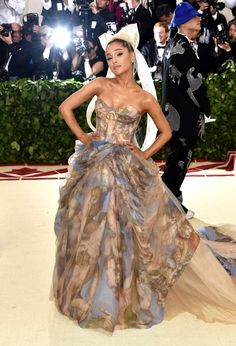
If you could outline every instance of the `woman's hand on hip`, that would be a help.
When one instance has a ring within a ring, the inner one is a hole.
[[[147,159],[144,152],[139,149],[134,143],[128,143],[127,145],[130,150],[131,151],[138,157],[143,159]]]
[[[79,140],[84,144],[87,145],[91,143],[93,141],[98,139],[99,137],[98,133],[96,131],[94,132],[88,133],[84,133],[80,136]]]

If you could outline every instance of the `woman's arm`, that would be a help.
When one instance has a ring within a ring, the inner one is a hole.
[[[145,159],[147,159],[154,155],[157,152],[168,142],[172,135],[171,129],[167,120],[166,119],[165,115],[164,115],[158,102],[153,96],[148,93],[146,93],[145,97],[142,98],[145,100],[145,112],[146,112],[150,115],[158,129],[159,134],[154,143],[148,148],[144,151],[142,151],[138,148],[133,143],[129,144],[129,146],[130,150],[134,152],[136,155],[141,157]]]
[[[101,61],[97,61],[92,67],[92,75],[96,76],[96,75],[104,70],[104,63]]]
[[[79,65],[80,65],[82,58],[80,55],[79,56],[77,52],[76,52],[73,57],[72,59],[71,66],[71,71],[73,72],[77,70]]]
[[[82,104],[93,97],[95,95],[99,95],[102,91],[104,87],[105,78],[100,77],[92,81],[84,86],[79,90],[70,96],[59,106],[59,110],[64,119],[68,126],[75,135],[83,144],[88,144],[98,135],[95,133],[91,135],[88,135],[82,130],[74,116],[74,109],[78,108]]]

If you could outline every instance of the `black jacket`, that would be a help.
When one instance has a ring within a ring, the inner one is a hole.
[[[86,33],[85,37],[83,38],[91,38],[95,40],[96,41],[98,41],[98,37],[107,31],[107,27],[106,23],[111,22],[115,22],[115,14],[111,12],[106,8],[93,15],[91,9],[87,12],[82,11],[78,12],[74,11],[73,16],[73,25],[75,26],[82,25],[84,33]]]
[[[37,80],[38,79],[52,79],[53,75],[53,71],[56,70],[56,62],[58,54],[58,49],[57,49],[53,46],[50,51],[49,57],[45,59],[43,56],[43,51],[44,53],[45,47],[40,43],[38,43],[34,45],[33,59],[33,64],[32,77]]]
[[[54,28],[55,27],[59,25],[61,26],[65,26],[71,28],[72,28],[72,14],[67,8],[66,11],[62,0],[52,0],[52,7],[48,10],[47,10],[43,8],[42,11],[41,15],[43,16],[42,24],[40,25],[47,25]],[[57,7],[57,3],[61,3],[62,9],[61,11],[58,11]]]
[[[210,104],[200,71],[200,66],[199,61],[190,43],[186,37],[178,33],[177,33],[174,38],[170,41],[169,46],[166,50],[163,65],[163,89],[162,102],[163,110],[168,120],[173,131],[180,137],[192,139],[197,138],[199,131],[200,114],[203,113],[209,116],[210,114]]]
[[[0,39],[0,68],[3,68],[8,59],[9,53],[8,49],[8,45]]]
[[[158,54],[158,48],[155,39],[153,38],[147,43],[143,46],[141,52],[145,59],[149,68],[157,67],[155,72],[152,72],[152,76],[155,80],[155,78],[161,79],[162,60]]]
[[[23,78],[30,77],[32,68],[32,60],[33,52],[32,43],[22,39],[19,43],[13,44],[12,44],[8,46],[9,52],[12,56],[9,63],[8,68],[9,75],[10,77],[14,77]]]
[[[147,43],[147,41],[151,39],[153,36],[153,23],[150,12],[142,5],[139,5],[134,15],[134,22],[138,24],[139,33],[140,35],[140,39],[138,47],[138,48],[140,51],[143,46],[143,45]]]

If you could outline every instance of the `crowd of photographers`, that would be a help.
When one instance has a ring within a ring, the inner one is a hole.
[[[137,23],[140,34],[139,48],[148,63],[154,79],[161,79],[161,68],[163,55],[168,41],[175,33],[171,28],[172,14],[177,2],[173,0],[153,0],[152,2],[140,0],[96,0],[92,2],[88,0],[42,0],[42,21],[40,26],[38,13],[31,13],[24,15],[25,0],[1,0],[0,5],[0,81],[11,80],[22,78],[30,78],[34,80],[43,79],[66,79],[74,77],[82,82],[98,76],[105,76],[107,71],[107,64],[104,53],[97,38],[105,32],[110,31],[114,33],[118,31],[124,26],[131,23]],[[236,60],[236,31],[235,8],[231,10],[234,17],[228,24],[221,11],[225,5],[217,0],[188,0],[201,14],[201,31],[197,40],[194,44],[201,64],[202,72],[205,76],[210,72],[220,72],[227,60]]]

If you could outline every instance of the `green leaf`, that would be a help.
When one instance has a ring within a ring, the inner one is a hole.
[[[14,140],[11,144],[11,147],[13,150],[20,151],[20,145],[15,141]]]

